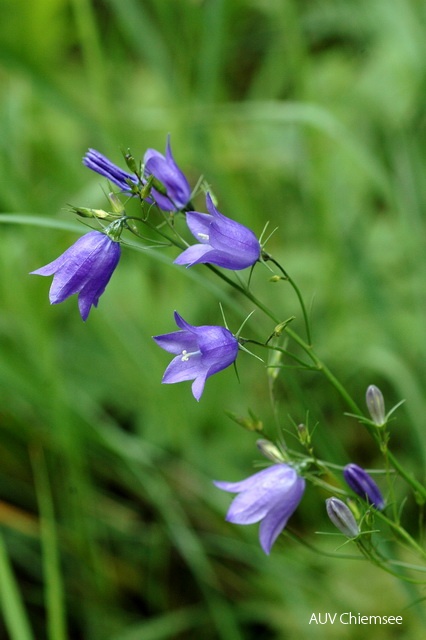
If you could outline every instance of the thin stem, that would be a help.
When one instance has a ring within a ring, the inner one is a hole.
[[[269,253],[263,252],[264,259],[269,261],[273,263],[279,270],[282,274],[285,280],[287,280],[292,287],[296,294],[301,308],[304,320],[308,344],[311,345],[312,344],[310,327],[308,315],[304,301],[301,292],[299,288],[294,281],[283,267],[279,264],[277,260],[273,258]]]

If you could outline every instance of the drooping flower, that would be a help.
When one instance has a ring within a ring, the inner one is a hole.
[[[209,194],[206,194],[206,203],[209,214],[193,211],[186,214],[187,223],[190,230],[199,243],[191,246],[185,250],[174,260],[175,264],[191,266],[200,263],[208,263],[233,270],[240,270],[251,266],[260,258],[260,245],[259,241],[253,232],[243,225],[221,214],[215,207]]]
[[[335,497],[331,497],[326,500],[326,509],[330,520],[339,531],[349,538],[357,537],[360,533],[358,525],[349,507],[341,500]]]
[[[343,473],[348,486],[359,496],[380,510],[384,509],[385,502],[378,486],[366,471],[354,463],[351,463],[345,466]]]
[[[374,385],[370,385],[367,389],[366,396],[366,402],[368,410],[373,421],[377,426],[383,426],[386,422],[385,408],[384,399],[383,395],[381,391],[378,387]]]
[[[92,170],[107,178],[110,181],[118,186],[122,191],[131,195],[132,191],[131,184],[138,185],[138,179],[136,175],[123,170],[113,163],[105,156],[99,152],[90,148],[83,158],[83,164]]]
[[[151,148],[147,150],[144,156],[144,173],[145,177],[151,175],[162,184],[166,193],[162,193],[153,186],[151,193],[157,205],[164,211],[179,210],[183,209],[190,200],[191,190],[187,178],[176,163],[172,154],[170,143],[170,137],[168,135],[165,155]]]
[[[98,231],[91,231],[80,238],[60,256],[52,262],[30,273],[43,276],[54,276],[49,294],[50,304],[57,304],[62,302],[71,295],[78,293],[78,304],[80,313],[83,320],[87,319],[92,305],[96,307],[100,297],[104,291],[120,259],[121,249],[119,242],[112,239],[107,235]]]
[[[186,322],[176,311],[174,315],[175,321],[180,330],[167,334],[157,336],[153,338],[160,347],[176,356],[167,367],[162,380],[165,385],[193,379],[192,392],[198,402],[203,392],[205,383],[207,378],[231,365],[236,359],[238,352],[238,341],[228,329],[220,326],[193,326]]]
[[[226,517],[227,521],[237,524],[246,525],[260,522],[259,535],[260,544],[265,553],[269,554],[274,543],[279,535],[286,526],[289,519],[299,504],[305,489],[305,480],[297,474],[296,470],[285,463],[281,463],[269,467],[239,482],[231,482],[215,481],[214,484],[220,489],[233,493],[239,493],[232,502]]]

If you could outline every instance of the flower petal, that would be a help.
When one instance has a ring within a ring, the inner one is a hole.
[[[113,163],[105,156],[99,152],[93,149],[89,149],[83,159],[83,164],[92,170],[107,178],[109,180],[118,186],[123,191],[130,193],[131,189],[128,183],[129,180],[137,185],[137,180],[136,176],[123,170]]]
[[[171,384],[194,379],[204,372],[201,362],[201,355],[193,355],[187,360],[183,360],[181,354],[172,360],[166,369],[161,383],[167,384]]]
[[[167,351],[176,355],[181,354],[183,350],[190,352],[198,350],[198,344],[195,336],[187,331],[177,331],[166,334],[152,337],[160,347]]]
[[[214,251],[210,245],[206,244],[196,244],[189,247],[185,250],[174,260],[174,264],[191,266],[195,264],[202,263],[210,262],[209,257]]]
[[[213,220],[212,215],[197,212],[187,212],[186,216],[186,220],[188,227],[193,235],[199,243],[205,244],[209,244],[209,240],[210,226]]]
[[[208,376],[206,371],[202,371],[196,378],[193,383],[191,388],[192,390],[193,395],[196,400],[199,401],[202,394],[204,390],[205,383]]]
[[[305,489],[305,481],[302,477],[297,477],[295,482],[292,487],[288,489],[286,495],[281,497],[279,503],[271,504],[267,514],[260,524],[259,533],[259,538],[262,548],[266,554],[269,554],[273,544],[286,525],[289,519],[296,509],[299,504]]]

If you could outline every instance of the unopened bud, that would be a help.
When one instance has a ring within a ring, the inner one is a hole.
[[[265,457],[274,462],[280,463],[284,462],[286,458],[276,445],[270,441],[265,439],[260,439],[255,443],[259,450]]]
[[[386,423],[385,408],[384,400],[383,395],[379,388],[374,385],[370,385],[367,389],[366,396],[366,402],[368,410],[373,421],[377,426],[382,426]]]
[[[131,172],[135,173],[138,177],[140,173],[140,170],[137,165],[135,160],[129,149],[128,149],[126,153],[123,153],[124,158],[127,165]]]
[[[356,538],[360,533],[358,525],[351,511],[347,505],[339,499],[335,497],[331,497],[326,500],[326,509],[330,520],[339,531],[349,538]]]
[[[247,417],[238,415],[232,412],[228,411],[225,412],[233,421],[249,431],[256,432],[262,432],[263,428],[263,423],[253,412],[249,410],[249,416]]]
[[[108,194],[109,203],[110,202],[113,213],[122,215],[125,211],[125,207],[121,201],[115,193],[112,192]]]
[[[111,214],[103,210],[87,208],[83,207],[72,207],[72,211],[81,217],[88,218],[111,219]]]
[[[367,472],[356,464],[350,463],[344,468],[343,475],[348,485],[355,493],[381,511],[385,506],[385,502],[378,486]]]

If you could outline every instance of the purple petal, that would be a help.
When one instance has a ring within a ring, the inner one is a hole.
[[[215,253],[211,246],[207,244],[196,244],[191,246],[185,250],[174,260],[174,264],[183,265],[193,266],[194,264],[207,263],[212,261],[209,257]]]
[[[209,240],[210,226],[213,220],[212,216],[207,214],[196,212],[187,212],[186,216],[186,220],[188,227],[193,235],[200,243],[205,244],[209,244]]]
[[[167,351],[176,355],[181,354],[183,350],[190,352],[198,350],[198,345],[196,337],[191,333],[187,331],[178,331],[170,333],[152,337],[160,347]]]
[[[194,397],[198,402],[204,390],[205,383],[208,376],[206,372],[201,372],[194,381],[192,385],[192,392]]]
[[[259,530],[259,538],[262,548],[266,554],[269,554],[273,544],[286,525],[289,519],[296,509],[299,504],[305,489],[305,481],[302,477],[297,477],[293,486],[288,492],[286,496],[283,495],[275,505],[271,505],[270,510],[261,523]]]
[[[263,488],[266,492],[277,486],[277,482],[285,485],[294,481],[296,472],[293,468],[285,464],[277,464],[268,467],[254,474],[243,480],[235,482],[214,481],[215,486],[223,490],[233,493],[238,493],[243,491],[260,490]]]
[[[191,333],[195,333],[195,331],[196,327],[195,327],[184,320],[182,316],[176,311],[174,313],[174,318],[177,325],[180,329],[188,331]]]
[[[213,216],[218,213],[219,213],[214,204],[212,199],[210,195],[211,194],[207,192],[206,195],[206,204],[208,211],[211,216]]]
[[[174,160],[171,150],[170,143],[170,138],[168,137],[166,148],[166,156],[164,156],[154,149],[148,149],[145,154],[144,159],[145,173],[147,175],[151,174],[164,185],[167,191],[167,195],[162,194],[153,188],[152,193],[158,206],[163,210],[180,209],[186,205],[190,198],[191,193],[189,184],[184,174],[180,169]]]
[[[189,380],[193,380],[203,373],[203,368],[201,364],[201,354],[192,356],[187,360],[183,360],[181,354],[172,360],[166,369],[161,383],[171,384]]]
[[[118,186],[124,191],[129,192],[131,189],[128,183],[129,180],[137,185],[137,180],[136,176],[123,170],[113,163],[105,156],[99,152],[93,149],[89,149],[83,160],[83,164],[94,171],[105,177]]]

